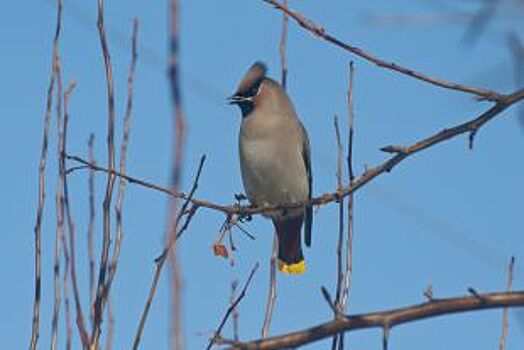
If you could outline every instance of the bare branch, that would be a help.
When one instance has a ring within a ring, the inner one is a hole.
[[[233,329],[233,338],[236,342],[237,341],[239,340],[239,313],[238,308],[234,307],[232,312],[232,316],[233,320],[232,319]],[[236,290],[238,286],[238,280],[234,280],[231,284],[231,290],[230,305],[233,306],[235,301],[235,297]]]
[[[180,188],[182,172],[184,163],[186,128],[186,122],[183,111],[180,81],[179,66],[180,54],[179,56],[180,40],[180,16],[179,9],[180,5],[178,0],[170,0],[170,13],[168,75],[170,86],[171,100],[173,108],[172,112],[173,132],[173,155],[171,167],[172,171],[171,180],[171,189],[176,192]],[[166,238],[168,247],[167,252],[170,264],[171,272],[172,307],[171,314],[170,348],[178,350],[183,350],[183,336],[181,314],[182,303],[181,298],[180,260],[175,265],[176,257],[177,226],[183,212],[183,209],[177,216],[178,206],[178,201],[176,197],[171,197],[169,201],[168,222],[168,226]]]
[[[119,171],[124,173],[126,169],[126,162],[132,112],[134,80],[137,57],[136,46],[138,30],[138,21],[136,18],[133,23],[133,32],[131,40],[132,44],[131,57],[131,61],[129,69],[127,85],[127,96],[126,111],[124,121],[123,135],[121,143]],[[123,233],[122,222],[122,209],[126,183],[125,179],[120,178],[117,202],[115,207],[115,211],[117,230],[113,253],[111,261],[109,265],[109,270],[105,289],[108,294],[118,265],[118,264]]]
[[[238,342],[227,349],[261,350],[294,348],[317,341],[341,332],[348,332],[361,329],[374,328],[390,329],[397,325],[439,316],[471,311],[508,307],[524,306],[524,291],[509,292],[482,294],[471,296],[441,299],[396,309],[365,314],[350,315],[303,330],[265,339],[256,340],[248,342]]]
[[[31,335],[29,347],[30,350],[36,350],[39,334],[40,307],[41,295],[41,233],[42,219],[45,202],[45,174],[47,159],[48,145],[53,93],[55,82],[56,72],[59,61],[59,41],[61,29],[62,17],[62,0],[57,0],[57,13],[56,26],[53,43],[52,67],[47,91],[46,110],[44,118],[44,126],[40,159],[38,172],[39,176],[38,206],[37,208],[36,221],[34,229],[35,249],[35,266],[34,277],[35,291],[33,305],[33,314]]]
[[[69,196],[68,181],[66,173],[65,157],[67,146],[68,125],[69,117],[68,106],[71,95],[76,85],[73,81],[68,87],[64,95],[64,112],[63,129],[60,138],[61,149],[59,163],[59,168],[61,180],[63,188],[63,201],[65,212],[65,216],[69,233],[70,270],[71,282],[72,286],[76,312],[76,323],[83,346],[88,347],[89,343],[89,339],[86,328],[83,314],[80,294],[77,281],[76,270],[75,236],[75,225],[73,220]]]
[[[113,309],[111,295],[107,295],[107,308],[108,326],[107,330],[106,341],[105,350],[111,350],[112,348],[113,342],[114,328],[114,324],[115,322]]]
[[[257,262],[254,267],[253,267],[249,276],[241,292],[234,302],[230,305],[224,316],[221,321],[213,337],[210,341],[206,349],[207,350],[211,349],[211,348],[216,342],[220,340],[221,336],[221,332],[228,319],[230,315],[244,297],[245,297],[247,289],[248,288],[255,273],[258,268],[259,264]]]
[[[396,154],[377,166],[369,168],[341,191],[326,193],[307,201],[295,203],[276,205],[268,205],[256,207],[233,205],[222,205],[191,197],[190,202],[197,206],[212,209],[226,213],[237,214],[244,216],[270,212],[287,208],[294,208],[309,204],[318,206],[334,202],[355,192],[372,180],[381,175],[389,172],[397,165],[410,156],[460,135],[480,130],[484,125],[495,117],[499,115],[509,107],[524,99],[524,88],[503,97],[501,101],[495,104],[479,116],[464,123],[438,132],[429,137],[421,139],[409,146],[387,146],[380,149],[387,152]],[[120,174],[113,170],[113,174],[123,177],[130,182],[166,193],[179,198],[188,199],[188,195],[181,192],[169,190],[160,186],[124,174]],[[76,156],[68,156],[68,158],[79,162],[98,171],[109,173],[109,169],[98,166]]]
[[[94,303],[94,324],[91,335],[90,346],[93,349],[98,349],[98,346],[101,329],[105,301],[108,291],[106,291],[106,277],[108,270],[109,249],[111,237],[111,214],[110,209],[115,181],[115,176],[112,172],[115,167],[114,128],[115,120],[114,95],[114,85],[111,58],[106,37],[104,18],[104,0],[98,0],[97,12],[98,10],[97,24],[102,53],[104,64],[107,88],[108,117],[107,130],[107,152],[109,173],[107,175],[106,189],[103,204],[103,236],[96,295]]]
[[[52,325],[51,338],[51,343],[50,347],[52,350],[57,348],[58,326],[61,298],[60,287],[60,267],[61,249],[64,238],[64,196],[63,191],[65,178],[62,174],[61,168],[59,166],[58,175],[58,181],[55,195],[56,213],[56,229],[54,253],[53,280],[54,299]],[[56,122],[58,138],[57,153],[57,161],[60,164],[64,147],[64,141],[62,121],[63,117],[62,112],[62,82],[61,69],[59,57],[55,65],[56,89],[56,95],[57,99],[56,106]],[[64,282],[64,289],[66,287]]]
[[[368,61],[382,68],[389,69],[436,86],[466,93],[474,95],[482,100],[501,101],[503,96],[494,91],[476,87],[467,86],[452,82],[432,78],[424,74],[392,62],[388,62],[368,53],[362,49],[358,47],[350,45],[327,33],[324,28],[316,24],[311,20],[305,17],[298,12],[289,8],[285,5],[275,0],[262,0],[272,5],[278,9],[286,13],[296,21],[300,26],[326,41],[331,43]]]
[[[175,245],[178,240],[188,227],[198,208],[194,203],[189,210],[184,223],[178,230],[173,241],[168,242],[159,256],[155,260],[156,268],[155,272],[146,303],[142,312],[138,328],[135,334],[133,345],[133,349],[137,350],[139,346],[149,311],[155,296],[162,269],[166,261],[169,251],[174,246],[168,245],[171,244]],[[201,158],[197,172],[194,180],[193,185],[185,202],[184,207],[191,202],[194,194],[198,188],[198,184],[205,160],[205,155],[201,157]],[[180,220],[183,215],[179,214],[178,219]],[[178,222],[175,227],[179,226]]]
[[[352,268],[352,252],[353,230],[353,209],[354,199],[353,194],[350,193],[348,203],[348,225],[346,243],[346,262],[343,287],[342,296],[341,295],[340,306],[341,312],[345,312],[347,300],[348,299],[351,282]],[[354,179],[353,166],[353,156],[354,122],[353,97],[353,91],[354,71],[355,73],[353,62],[350,62],[350,72],[348,94],[348,122],[349,126],[348,143],[347,163],[349,180],[349,184],[351,185]]]
[[[500,340],[499,349],[500,350],[504,350],[505,348],[505,341],[507,336],[508,324],[508,308],[507,306],[503,308],[503,317],[502,332]],[[511,291],[512,284],[513,280],[514,266],[515,262],[515,258],[512,256],[510,260],[510,262],[508,266],[507,279],[506,289],[509,294]]]
[[[278,237],[275,232],[273,242],[272,252],[269,264],[270,268],[270,274],[268,296],[266,305],[265,312],[264,320],[262,330],[262,340],[268,336],[276,299],[277,295],[276,288],[276,269],[278,250]]]
[[[340,306],[344,275],[342,266],[344,229],[344,198],[341,198],[338,203],[338,241],[336,251],[337,272],[336,291],[334,303],[335,310],[334,317],[336,318],[341,311]],[[342,181],[342,170],[343,148],[338,120],[338,116],[335,116],[334,123],[337,145],[337,191],[341,191],[343,186]],[[337,334],[333,336],[331,349],[333,350],[337,349],[338,341],[341,335]]]
[[[94,302],[96,294],[95,285],[95,269],[94,246],[94,234],[95,212],[95,171],[91,167],[89,170],[88,182],[89,200],[89,215],[87,233],[87,251],[89,270],[89,310],[91,326],[94,327]],[[96,164],[94,156],[94,134],[91,133],[88,140],[88,145],[89,163]]]

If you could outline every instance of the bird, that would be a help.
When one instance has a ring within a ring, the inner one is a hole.
[[[266,76],[267,68],[263,62],[257,61],[248,69],[234,94],[228,98],[230,104],[236,105],[241,109],[242,118],[239,135],[239,147],[240,165],[244,189],[252,206],[280,205],[302,203],[300,207],[291,207],[263,213],[264,216],[272,220],[278,239],[277,269],[286,274],[300,274],[307,270],[301,244],[301,231],[304,224],[305,245],[310,246],[313,215],[312,206],[309,202],[312,196],[312,177],[310,145],[306,129],[298,117],[290,97],[279,83]]]

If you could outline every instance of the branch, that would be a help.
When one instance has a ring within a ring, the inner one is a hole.
[[[62,17],[62,0],[57,0],[57,15],[56,26],[53,43],[52,68],[47,93],[46,107],[44,119],[44,128],[38,174],[39,180],[38,203],[35,226],[34,229],[35,249],[34,253],[35,259],[34,283],[35,287],[33,307],[33,311],[32,328],[29,349],[36,350],[39,334],[40,307],[41,295],[41,233],[42,219],[45,202],[45,172],[47,161],[48,144],[52,104],[52,98],[59,59],[59,52],[58,54]]]
[[[183,111],[180,81],[180,70],[179,66],[180,56],[179,52],[180,44],[180,5],[178,0],[170,0],[169,39],[168,74],[170,89],[172,106],[173,136],[173,156],[171,166],[172,171],[171,178],[171,189],[176,192],[179,190],[184,162],[186,131],[186,123]],[[182,311],[180,265],[180,259],[176,264],[176,245],[178,224],[184,209],[177,208],[179,204],[176,197],[171,197],[168,206],[168,225],[166,238],[167,242],[167,253],[171,270],[171,275],[172,309],[170,313],[172,324],[169,338],[171,348],[177,350],[183,350]],[[190,202],[186,202],[186,207]]]
[[[388,62],[368,53],[362,49],[358,47],[350,45],[327,33],[325,29],[302,15],[298,12],[289,8],[275,0],[261,0],[274,6],[278,9],[286,13],[296,21],[303,28],[326,41],[331,43],[368,61],[375,64],[380,67],[394,71],[428,83],[439,87],[463,92],[474,95],[480,99],[494,101],[501,101],[504,96],[494,91],[481,88],[462,85],[457,83],[432,78],[424,74],[402,66],[392,62]]]
[[[508,325],[508,307],[504,307],[503,312],[502,332],[499,345],[499,350],[504,350],[505,348],[505,343],[507,335]],[[507,277],[506,291],[510,294],[513,280],[514,269],[515,259],[512,255],[510,262],[508,266]]]
[[[65,153],[66,155],[69,116],[68,107],[71,95],[76,84],[72,82],[64,93],[64,109],[63,130],[60,136],[61,152],[60,151],[59,167],[60,175],[63,188],[62,190],[63,196],[63,204],[65,211],[65,217],[69,234],[70,269],[70,273],[76,312],[76,323],[83,346],[86,347],[89,345],[89,339],[85,325],[80,294],[77,281],[76,268],[75,239],[75,225],[73,219],[71,207],[69,199],[69,193],[68,180],[66,174]]]
[[[210,341],[206,349],[206,350],[210,350],[213,345],[220,340],[221,336],[221,332],[228,319],[231,314],[236,308],[240,302],[245,296],[248,288],[255,273],[259,266],[257,262],[254,267],[253,267],[249,276],[241,292],[233,303],[229,307],[224,316],[213,337]]]
[[[248,342],[238,342],[227,350],[239,349],[248,350],[253,349],[261,350],[294,348],[303,345],[343,332],[348,332],[361,329],[374,328],[390,329],[397,325],[434,317],[456,313],[514,306],[524,307],[524,291],[481,294],[469,296],[435,300],[402,308],[365,314],[350,315],[306,329],[262,340],[256,340]]]
[[[278,250],[278,237],[275,232],[274,237],[272,251],[270,259],[270,266],[269,287],[262,330],[261,334],[263,339],[267,337],[269,333],[269,329],[272,317],[277,295],[276,286],[276,269]]]
[[[95,203],[95,193],[94,170],[90,168],[88,178],[89,206],[89,213],[87,233],[87,252],[89,271],[89,313],[91,326],[94,326],[94,311],[95,289],[95,269],[94,246]],[[94,164],[96,164],[94,153],[94,134],[91,133],[88,140],[88,147],[89,161]]]
[[[62,125],[62,84],[61,67],[59,58],[55,64],[56,90],[57,99],[56,106],[56,122],[58,139],[57,148],[57,161],[59,165],[58,174],[58,182],[55,191],[56,217],[56,229],[54,254],[53,279],[54,299],[52,325],[51,340],[50,348],[53,350],[57,348],[58,326],[58,322],[61,302],[60,285],[60,270],[61,244],[64,239],[64,196],[63,192],[65,179],[65,175],[62,177],[62,171],[61,164],[63,158],[64,142],[64,131]],[[64,288],[66,288],[67,277],[64,277]],[[68,270],[66,270],[63,276],[67,276]],[[68,256],[68,253],[64,251],[64,256]],[[65,263],[69,266],[68,262]]]
[[[368,169],[359,176],[355,178],[353,182],[339,191],[324,194],[303,202],[275,205],[268,205],[256,207],[233,205],[223,205],[196,198],[190,198],[190,202],[195,206],[216,210],[228,214],[237,214],[243,216],[252,215],[290,208],[296,208],[301,207],[305,204],[324,205],[350,195],[380,175],[389,172],[405,159],[414,154],[460,135],[468,133],[476,133],[485,124],[512,105],[524,99],[524,88],[508,95],[504,95],[502,99],[478,117],[451,128],[445,129],[429,137],[420,140],[409,146],[383,146],[382,151],[396,154],[378,166]],[[174,191],[146,181],[92,164],[79,157],[70,155],[66,157],[83,164],[97,171],[113,173],[124,178],[130,182],[166,193],[173,196],[187,200],[190,196],[178,191]]]
[[[124,119],[124,129],[121,143],[120,154],[120,162],[119,166],[120,172],[125,172],[126,166],[127,151],[130,129],[133,101],[133,88],[137,56],[136,45],[138,30],[138,21],[136,18],[133,23],[133,30],[131,40],[131,61],[128,74],[127,89],[127,96],[126,111]],[[109,293],[110,288],[115,275],[119,259],[122,238],[123,234],[122,221],[122,209],[126,184],[125,179],[120,178],[119,187],[115,212],[117,227],[117,232],[111,262],[109,265],[109,270],[105,290],[105,294]]]
[[[109,249],[111,237],[110,231],[111,223],[111,217],[110,208],[115,180],[115,175],[111,172],[115,166],[114,129],[115,119],[113,74],[111,60],[105,32],[104,13],[104,0],[98,0],[98,13],[97,24],[105,71],[107,91],[108,114],[107,135],[108,169],[111,171],[108,173],[103,204],[103,236],[98,278],[96,296],[94,304],[94,324],[91,336],[91,348],[97,349],[101,331],[101,327],[106,294],[106,277],[108,270]]]
[[[178,241],[189,225],[189,224],[196,213],[198,206],[194,204],[188,211],[185,222],[176,234],[173,241],[167,243],[159,257],[155,259],[156,264],[156,268],[155,272],[146,303],[142,312],[138,327],[135,336],[132,349],[137,350],[139,346],[149,311],[155,296],[162,269],[164,265],[169,251]],[[198,188],[198,184],[205,160],[205,155],[201,157],[201,158],[197,172],[190,192],[183,206],[183,207],[189,204],[194,194]],[[181,220],[182,214],[181,216],[182,210],[177,218]],[[178,223],[176,223],[175,227],[179,227]],[[168,244],[172,242],[172,246]]]

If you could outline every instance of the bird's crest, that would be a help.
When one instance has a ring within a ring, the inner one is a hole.
[[[252,65],[246,73],[241,81],[237,90],[236,95],[240,96],[249,97],[254,96],[257,92],[261,82],[265,78],[267,70],[266,66],[263,62],[257,61]]]

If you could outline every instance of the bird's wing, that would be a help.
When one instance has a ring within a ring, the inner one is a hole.
[[[302,149],[302,155],[304,162],[308,179],[308,199],[312,199],[312,180],[311,157],[310,146],[309,141],[306,130],[303,124],[299,121],[300,129],[301,127],[302,141],[303,142]],[[306,246],[311,247],[311,234],[313,214],[312,209],[312,205],[307,205],[305,209],[305,242]]]

